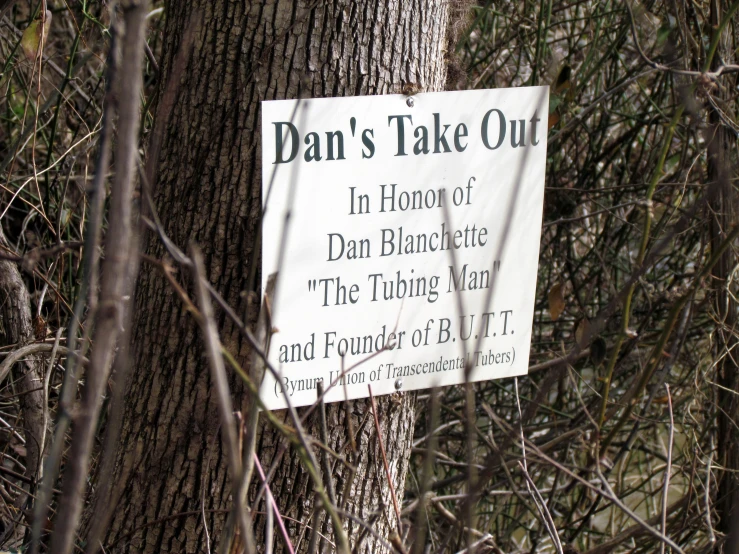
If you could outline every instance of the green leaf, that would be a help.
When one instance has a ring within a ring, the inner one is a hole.
[[[42,36],[42,31],[48,36],[49,29],[51,24],[51,12],[47,10],[44,21],[42,26],[42,21],[38,19],[33,21],[24,31],[21,40],[21,47],[29,60],[35,60],[39,53]]]
[[[563,101],[562,97],[558,95],[550,94],[549,107],[549,112],[552,113],[556,110]]]

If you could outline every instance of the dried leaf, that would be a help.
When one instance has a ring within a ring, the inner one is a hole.
[[[578,321],[575,326],[575,339],[580,348],[585,348],[587,345],[587,340],[589,337],[590,323],[587,318],[583,318]]]
[[[560,120],[560,116],[558,111],[555,111],[550,114],[549,113],[548,122],[548,129],[550,129],[557,125],[558,124]]]
[[[548,298],[549,310],[552,321],[556,321],[565,309],[565,302],[563,294],[563,288],[561,283],[556,283],[551,288],[548,294]]]
[[[590,358],[594,366],[597,366],[601,364],[605,358],[607,350],[607,345],[605,340],[601,337],[598,337],[591,343]]]
[[[33,323],[34,327],[34,335],[37,340],[42,340],[46,337],[47,329],[46,322],[42,316],[39,315],[35,317]]]
[[[52,17],[51,12],[47,10],[42,25],[42,20],[38,19],[30,23],[23,33],[21,40],[21,47],[29,60],[35,60],[39,54],[42,36],[42,30],[47,36],[49,31]]]

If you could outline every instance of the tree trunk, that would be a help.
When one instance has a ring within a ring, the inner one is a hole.
[[[25,531],[22,519],[29,493],[35,494],[34,486],[30,485],[37,478],[45,436],[45,395],[43,389],[43,370],[41,357],[34,355],[30,355],[23,358],[15,367],[12,374],[0,378],[0,386],[10,386],[4,381],[13,382],[23,418],[21,429],[24,436],[26,450],[24,475],[27,479],[27,483],[19,482],[14,484],[17,491],[21,491],[15,499],[15,512],[19,515],[15,521],[4,521],[0,534],[0,545],[14,533],[13,538],[20,541]],[[33,342],[35,338],[34,320],[32,315],[30,295],[18,268],[14,262],[0,259],[0,346],[12,345],[14,350]],[[0,248],[6,256],[11,250],[2,229],[0,229]]]
[[[417,90],[442,90],[446,77],[447,23],[449,16],[448,0],[406,0],[399,2],[338,0],[327,3],[310,0],[235,2],[224,0],[169,2],[157,117],[167,117],[160,143],[155,136],[149,144],[159,163],[151,178],[156,205],[166,233],[184,251],[191,240],[202,247],[209,279],[235,310],[255,320],[247,302],[249,291],[258,290],[259,257],[256,242],[261,210],[260,100],[272,99],[396,93],[409,83]],[[216,399],[196,325],[160,273],[150,266],[143,268],[138,285],[132,349],[134,360],[117,464],[118,501],[105,545],[107,552],[206,552],[217,547],[231,502],[226,464],[220,439]],[[327,406],[329,447],[338,451],[348,440],[347,412],[351,415],[358,450],[344,453],[357,470],[347,489],[346,510],[373,523],[380,535],[387,538],[396,521],[368,401],[355,401],[348,411],[342,403]],[[313,487],[294,452],[288,450],[277,467],[270,487],[295,545],[302,533],[301,551],[307,551],[313,509]],[[411,394],[393,399],[377,399],[382,433],[395,488],[401,500],[413,432],[414,400]],[[250,351],[236,328],[222,313],[216,314],[223,344],[246,366]],[[266,472],[279,451],[280,437],[269,428],[263,427],[257,451]],[[350,476],[340,463],[331,472],[339,499]],[[231,385],[235,406],[246,409],[245,388],[233,377]],[[380,552],[379,542],[370,535],[364,537],[359,552]],[[148,242],[147,253],[161,259],[166,252],[154,237]],[[345,523],[352,545],[362,536],[361,526]],[[322,534],[332,537],[331,527],[320,510],[317,519]],[[307,428],[316,433],[315,421],[308,421]],[[257,519],[256,537],[264,537]],[[331,549],[325,542],[318,550],[326,553]]]
[[[739,341],[737,337],[738,307],[734,297],[729,290],[731,276],[736,266],[737,259],[733,248],[728,248],[712,270],[716,327],[714,335],[715,359],[718,385],[716,392],[717,436],[717,465],[724,470],[719,474],[716,498],[717,530],[728,536],[733,533],[727,544],[719,541],[715,550],[724,554],[739,554],[739,538],[737,526],[739,522],[739,437],[736,427],[739,416],[739,403],[736,396],[739,391],[739,365],[737,361],[737,348]],[[711,218],[710,235],[712,251],[716,249],[726,240],[726,235],[737,223],[736,197],[732,180],[735,173],[732,153],[735,148],[734,134],[724,123],[717,111],[713,109],[710,114],[710,135],[708,144],[709,168],[709,180],[716,185],[710,201]],[[723,63],[732,63],[733,52],[724,38],[714,59],[714,68]],[[723,1],[713,0],[711,4],[711,22],[715,30],[723,17]],[[731,103],[730,94],[717,90],[716,97],[729,111]],[[723,35],[732,33],[728,29]]]

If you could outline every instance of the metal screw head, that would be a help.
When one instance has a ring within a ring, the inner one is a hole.
[[[398,378],[395,382],[395,384],[394,385],[396,390],[400,390],[402,387],[403,382],[402,379]]]
[[[406,104],[409,105],[407,106],[412,108],[414,105],[414,100],[412,97],[409,97],[408,99],[407,97]]]

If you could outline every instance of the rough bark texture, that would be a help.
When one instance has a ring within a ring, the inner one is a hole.
[[[37,477],[41,457],[42,443],[44,439],[44,408],[45,402],[42,377],[43,373],[41,358],[35,356],[30,356],[15,366],[12,376],[7,377],[8,381],[14,381],[23,416],[22,431],[26,443],[25,476],[32,480]],[[35,341],[30,296],[16,264],[6,260],[0,260],[0,346],[13,345],[22,346]],[[16,484],[26,492],[17,497],[15,504],[16,509],[24,509],[30,487],[22,482]],[[15,527],[19,522],[4,522],[5,526],[0,532],[0,537],[7,538],[12,526],[23,534],[24,527]],[[6,253],[11,253],[4,235],[0,229],[0,245]]]
[[[739,435],[736,428],[739,417],[739,403],[736,396],[739,390],[738,331],[737,304],[728,289],[730,278],[736,266],[736,256],[730,247],[716,265],[713,271],[715,293],[714,302],[717,324],[714,336],[714,344],[719,388],[716,393],[718,430],[717,437],[718,465],[724,469],[719,478],[716,499],[716,509],[718,517],[717,529],[728,536],[732,531],[736,532],[739,499]],[[712,177],[719,180],[720,188],[711,203],[712,214],[711,237],[712,248],[716,248],[725,241],[726,234],[736,223],[736,198],[727,170],[732,166],[727,147],[731,139],[725,127],[716,126],[717,141],[723,142],[716,164],[726,164],[725,169],[711,168]],[[739,545],[733,544],[731,552],[739,552]],[[725,554],[730,550],[722,550]]]
[[[155,202],[167,234],[184,250],[190,240],[203,248],[206,269],[213,284],[241,314],[247,314],[246,292],[258,289],[255,244],[261,207],[259,101],[270,99],[396,93],[409,83],[421,90],[441,90],[446,80],[446,31],[449,8],[445,0],[415,0],[255,1],[201,0],[169,3],[162,67],[160,112],[169,112],[168,83],[175,78],[178,85],[162,139],[154,188]],[[218,436],[218,413],[197,327],[156,269],[143,269],[138,286],[133,344],[135,366],[130,384],[118,465],[119,499],[106,545],[106,552],[206,552],[206,525],[213,548],[218,542],[230,502],[226,464]],[[371,520],[385,538],[396,523],[367,401],[357,401],[350,407],[358,450],[346,456],[359,469],[350,485],[346,510]],[[379,399],[381,427],[395,486],[402,498],[413,428],[413,397]],[[271,486],[283,515],[310,524],[313,498],[312,485],[292,452],[288,451],[277,467]],[[328,407],[329,445],[338,451],[348,438],[345,406],[338,403]],[[223,315],[217,316],[224,345],[246,365],[250,351],[236,329]],[[279,437],[265,427],[257,448],[266,470],[279,449]],[[191,30],[194,44],[182,72],[178,71],[180,43]],[[338,463],[332,470],[339,499],[349,475]],[[245,408],[244,389],[234,378],[231,383],[235,405]],[[362,542],[361,552],[378,552],[377,541],[368,535]],[[289,530],[296,543],[303,526],[289,519]],[[164,250],[151,239],[148,253],[162,258]],[[356,524],[347,523],[352,542],[362,534]],[[318,520],[323,533],[332,535],[322,514]],[[310,534],[306,531],[300,549],[306,551]],[[317,434],[316,420],[307,427]],[[325,542],[318,551],[331,551]]]
[[[717,530],[728,536],[735,533],[727,545],[720,541],[715,550],[724,554],[734,554],[739,552],[736,533],[739,499],[739,438],[736,428],[739,418],[739,402],[736,395],[739,390],[739,364],[737,349],[739,345],[737,304],[729,289],[731,276],[736,266],[737,260],[734,249],[729,247],[712,270],[714,293],[714,306],[717,325],[714,335],[714,345],[719,388],[716,393],[717,403],[717,464],[724,469],[719,478],[716,498]],[[709,162],[709,179],[718,186],[710,201],[711,217],[710,236],[712,249],[717,249],[726,239],[726,235],[737,223],[737,201],[732,180],[735,174],[735,165],[732,154],[735,149],[734,133],[723,123],[716,111],[711,110],[711,136],[708,144]],[[725,2],[718,0],[713,0],[711,7],[712,23],[715,29],[721,20]],[[715,66],[721,63],[731,63],[733,55],[727,43],[720,45]],[[729,94],[719,92],[717,96],[721,102],[729,102]]]

